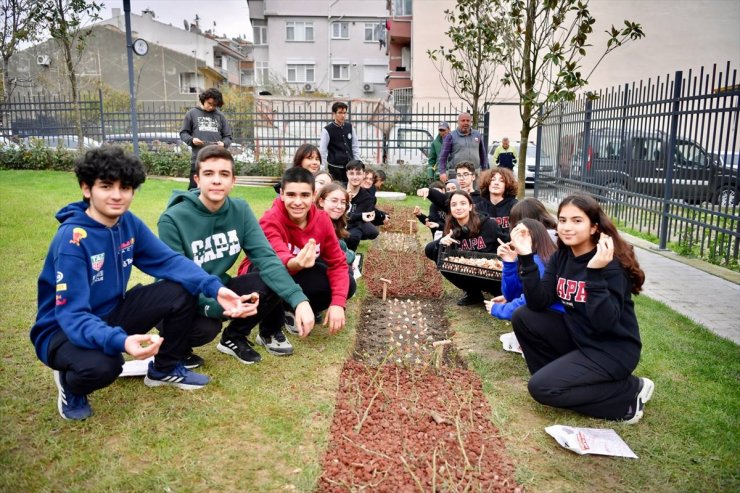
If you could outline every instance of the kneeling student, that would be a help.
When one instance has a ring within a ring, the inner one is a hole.
[[[75,172],[85,200],[67,205],[55,216],[61,224],[50,246],[38,283],[38,314],[30,333],[38,358],[53,370],[58,392],[58,410],[63,419],[82,420],[93,414],[87,395],[113,383],[123,370],[123,351],[140,360],[157,355],[149,365],[144,383],[150,387],[170,385],[187,390],[198,389],[208,384],[209,378],[185,368],[182,361],[186,353],[199,293],[217,299],[226,314],[233,317],[246,316],[253,313],[254,307],[197,266],[162,243],[139,218],[128,212],[135,190],[146,179],[141,160],[117,147],[104,147],[88,151],[77,163]],[[145,286],[138,285],[126,291],[133,266],[147,274],[165,280]],[[161,322],[161,336],[145,334],[153,327]]]
[[[328,324],[330,333],[336,333],[345,326],[345,307],[349,292],[349,279],[346,258],[340,247],[331,219],[324,211],[318,210],[314,204],[314,176],[306,169],[293,167],[284,172],[281,182],[281,193],[259,222],[272,248],[308,298],[314,313],[319,313],[326,309],[324,324]],[[287,321],[283,310],[274,310],[262,321],[272,326],[285,324],[290,333],[296,330],[291,319],[293,315],[289,311]],[[254,268],[250,258],[245,258],[238,269],[241,276]]]
[[[191,259],[205,271],[220,278],[228,287],[241,295],[255,295],[258,300],[257,313],[250,317],[233,319],[224,330],[217,349],[236,358],[243,363],[250,364],[261,361],[261,357],[248,338],[253,327],[262,321],[256,341],[271,353],[279,356],[293,354],[293,347],[282,332],[282,323],[266,320],[266,315],[281,305],[280,297],[296,311],[298,325],[309,333],[315,320],[306,297],[287,272],[267,241],[252,210],[245,200],[228,197],[235,183],[233,156],[223,147],[209,146],[198,152],[194,176],[198,189],[186,191],[175,190],[158,224],[160,238],[173,249]],[[203,363],[203,359],[192,352],[192,348],[202,346],[212,341],[221,331],[223,314],[213,299],[201,296],[199,316],[195,319],[186,366],[197,367]],[[257,269],[251,272],[231,279],[228,273],[243,249]]]

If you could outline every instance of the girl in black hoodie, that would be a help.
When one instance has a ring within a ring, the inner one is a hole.
[[[550,258],[542,280],[533,258],[531,239],[524,225],[517,225],[511,232],[511,245],[518,253],[520,275],[527,304],[513,314],[512,324],[532,376],[528,385],[529,391],[535,400],[546,405],[573,410],[593,417],[636,423],[642,416],[645,403],[652,397],[654,383],[649,379],[631,375],[639,361],[641,349],[639,329],[631,296],[641,291],[645,277],[635,257],[633,248],[622,239],[611,221],[591,196],[573,195],[562,200],[558,210],[558,251]],[[565,308],[565,314],[546,309],[555,301],[560,301]]]
[[[496,221],[485,215],[481,215],[477,213],[470,194],[462,190],[457,190],[450,195],[447,208],[450,212],[447,216],[443,237],[428,244],[425,248],[425,255],[436,262],[439,253],[440,245],[450,248],[468,251],[491,253],[496,253],[502,235]],[[465,275],[442,272],[443,276],[453,284],[465,292],[465,296],[456,303],[460,306],[482,305],[484,300],[483,290],[497,296],[501,294],[501,280],[489,280]]]

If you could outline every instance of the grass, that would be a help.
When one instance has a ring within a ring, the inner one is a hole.
[[[4,304],[0,314],[0,429],[0,491],[312,491],[320,474],[320,458],[326,447],[340,369],[353,345],[357,303],[350,304],[348,329],[333,338],[320,328],[305,341],[295,341],[296,355],[282,359],[266,355],[259,365],[245,366],[217,352],[214,343],[198,351],[208,361],[203,371],[214,379],[211,385],[199,392],[145,388],[140,379],[123,379],[91,396],[94,418],[81,423],[61,421],[55,408],[56,391],[49,371],[36,358],[27,336],[35,315],[36,279],[56,226],[53,214],[62,206],[81,197],[71,173],[0,171],[0,295]],[[508,451],[517,465],[517,478],[530,491],[658,491],[740,491],[739,467],[740,349],[658,303],[639,296],[636,301],[644,345],[642,361],[637,372],[656,381],[656,393],[642,421],[634,426],[607,423],[535,404],[526,391],[527,371],[520,356],[502,351],[497,336],[510,330],[507,322],[495,322],[482,310],[454,307],[452,290],[445,301],[459,350],[481,376],[492,410],[492,419],[506,440]],[[576,455],[561,448],[543,430],[554,423],[593,427],[614,427],[638,455],[638,460]],[[151,179],[137,192],[132,210],[154,228],[172,189],[184,189],[184,183]],[[275,196],[270,188],[236,188],[233,194],[247,199],[260,216]],[[414,197],[404,203],[428,208],[428,204]],[[356,300],[365,295],[361,282]],[[142,274],[137,282],[148,282]]]

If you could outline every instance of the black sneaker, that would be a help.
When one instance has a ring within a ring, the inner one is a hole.
[[[221,340],[217,346],[217,349],[223,353],[231,355],[235,357],[241,362],[245,364],[253,364],[261,361],[261,357],[259,353],[253,349],[253,345],[245,336],[239,336],[226,338],[222,336]]]
[[[630,406],[627,414],[624,419],[624,424],[635,424],[640,420],[644,413],[644,406],[651,398],[653,394],[655,386],[653,381],[647,378],[640,378],[640,384],[637,395],[636,395],[634,404]]]
[[[184,367],[188,369],[194,369],[203,366],[205,362],[204,359],[191,351],[186,357],[183,361]]]
[[[479,305],[484,302],[484,298],[481,292],[473,293],[466,292],[464,297],[457,301],[457,306],[468,306]]]
[[[290,310],[285,310],[284,315],[285,325],[285,329],[290,333],[294,335],[300,335],[299,331],[295,324],[295,317],[294,313]]]
[[[256,343],[263,346],[272,354],[279,356],[284,356],[293,354],[293,347],[281,330],[272,336],[266,336],[258,335],[256,338]]]

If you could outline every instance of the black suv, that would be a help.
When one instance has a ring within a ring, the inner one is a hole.
[[[623,190],[663,198],[667,182],[666,171],[668,162],[669,136],[663,132],[633,131],[628,130],[623,133],[618,129],[602,128],[591,131],[585,164],[580,154],[583,148],[582,135],[575,139],[574,146],[575,153],[571,163],[570,176],[604,188],[603,195],[616,197]],[[726,205],[737,205],[740,200],[738,173],[738,166],[724,165],[718,157],[709,153],[694,141],[679,136],[676,141],[671,197],[691,203],[709,202]]]

